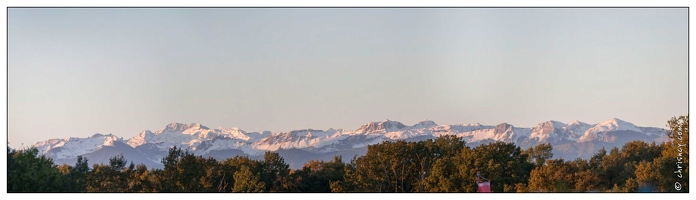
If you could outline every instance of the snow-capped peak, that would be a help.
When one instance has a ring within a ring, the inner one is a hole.
[[[146,131],[143,131],[138,135],[128,140],[127,143],[129,146],[136,147],[141,145],[147,142],[147,140],[153,137],[154,137],[155,134],[149,130],[144,130]]]
[[[400,122],[394,121],[392,121],[387,119],[381,122],[374,122],[368,123],[364,125],[357,130],[355,131],[358,133],[363,133],[382,132],[380,131],[388,132],[397,131],[405,128],[407,127]]]
[[[580,142],[593,140],[604,141],[611,141],[616,134],[625,135],[621,133],[613,133],[608,131],[621,130],[629,130],[643,133],[647,135],[654,131],[653,137],[657,137],[661,128],[639,127],[619,119],[614,118],[594,125],[587,124],[576,120],[567,124],[552,120],[540,123],[536,127],[530,128],[515,127],[511,124],[503,123],[492,126],[483,126],[478,123],[451,125],[439,125],[430,120],[423,120],[412,126],[407,126],[397,121],[387,120],[367,123],[356,130],[331,129],[325,130],[306,129],[273,133],[269,131],[257,132],[246,132],[238,128],[221,128],[211,129],[197,123],[186,124],[180,123],[170,123],[163,129],[153,132],[147,130],[128,140],[127,144],[134,148],[144,145],[144,149],[148,151],[154,149],[165,152],[172,146],[193,150],[197,154],[205,154],[212,151],[234,149],[240,150],[250,155],[259,155],[265,151],[272,151],[280,149],[303,149],[307,148],[321,152],[329,152],[363,147],[388,140],[407,140],[419,138],[427,138],[445,135],[456,135],[465,140],[468,144],[480,142],[497,141],[511,142],[532,145],[542,142],[550,142],[554,144],[564,144],[568,142]],[[97,134],[84,138],[77,138],[53,139],[37,143],[35,146],[43,153],[55,158],[73,158],[78,155],[82,155],[96,151],[105,146],[118,146],[123,139],[118,138],[113,134]]]
[[[591,125],[586,123],[585,123],[578,120],[575,120],[567,124],[569,126],[582,126]]]
[[[425,119],[421,121],[413,126],[415,128],[424,128],[437,126],[437,125],[434,121]]]
[[[548,121],[542,124],[547,124],[547,125],[549,124],[553,126],[553,127],[560,128],[567,126],[565,123],[557,121],[551,120]]]
[[[621,120],[617,118],[613,118],[599,123],[593,127],[589,130],[587,131],[593,131],[597,132],[604,131],[627,130],[638,132],[642,132],[638,127],[631,123]]]
[[[579,141],[588,141],[598,139],[603,140],[602,136],[598,135],[598,133],[610,131],[617,131],[621,130],[626,131],[632,131],[640,133],[644,133],[639,128],[631,123],[621,120],[617,118],[611,118],[613,119],[606,120],[597,124],[591,128],[588,129],[580,139]]]
[[[47,153],[51,152],[52,156],[56,158],[68,158],[73,157],[98,150],[104,146],[113,146],[115,142],[123,142],[122,138],[119,138],[112,134],[103,134],[98,133],[86,138],[82,138],[72,137],[64,139],[52,139],[44,142],[40,142],[35,145],[33,145],[43,153]],[[51,150],[59,148],[61,150],[51,151]]]
[[[550,139],[557,140],[565,139],[570,140],[574,140],[578,136],[571,133],[567,133],[567,124],[558,121],[550,120],[545,122],[539,123],[536,127],[532,128],[532,132],[529,137],[538,139],[538,141],[542,142],[546,142]]]
[[[244,140],[250,140],[251,138],[248,134],[247,132],[236,127],[231,128],[227,128],[221,127],[219,128],[214,131],[219,132],[221,133],[219,134],[229,138],[234,138]]]
[[[168,125],[167,125],[164,130],[165,130],[184,131],[190,129],[209,129],[209,128],[198,123],[185,124],[181,123],[172,123]]]
[[[559,129],[567,126],[563,123],[562,122],[550,120],[550,121],[543,122],[538,124],[537,126],[533,128],[533,130],[536,129],[545,129],[543,128],[550,129]]]
[[[185,124],[181,123],[171,123],[163,129],[158,131],[153,134],[148,134],[149,131],[144,132],[139,135],[132,138],[128,141],[128,145],[135,147],[148,143],[153,143],[160,149],[165,150],[173,146],[176,146],[182,148],[190,148],[195,150],[197,146],[206,141],[212,140],[216,138],[228,138],[234,140],[240,140],[247,141],[252,139],[251,135],[238,128],[225,128],[221,127],[216,129],[211,129],[198,123]]]
[[[95,134],[87,138],[92,138],[107,137],[117,137],[112,134],[110,132],[109,134],[105,134],[95,133]]]

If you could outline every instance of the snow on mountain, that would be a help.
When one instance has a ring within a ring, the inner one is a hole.
[[[592,125],[576,120],[574,120],[574,121],[567,124],[569,127],[574,126],[590,126]]]
[[[112,134],[106,134],[106,135],[97,133],[92,136],[85,138],[80,138],[72,137],[65,139],[53,139],[46,141],[37,143],[35,146],[41,152],[45,154],[49,155],[54,158],[70,158],[95,151],[105,146],[113,146],[115,142],[123,142],[122,138],[119,138]]]
[[[469,132],[482,129],[489,129],[495,127],[493,126],[483,126],[477,123],[473,124],[459,125],[442,125],[430,128],[431,132],[435,132],[435,136],[439,136],[439,135],[448,133],[450,134],[454,134],[466,132]]]
[[[516,140],[520,137],[527,137],[529,133],[524,129],[516,128],[510,124],[504,123],[499,124],[494,127],[474,126],[449,126],[448,134],[454,134],[458,136],[463,137],[467,143],[471,143],[478,142],[490,139],[496,141],[512,142]]]
[[[127,141],[127,144],[133,147],[136,147],[144,144],[147,143],[148,140],[152,140],[153,136],[154,138],[154,133],[148,130],[141,132],[139,135],[132,138]]]
[[[209,152],[218,150],[237,149],[244,151],[242,152],[252,155],[256,155],[264,152],[263,151],[251,148],[251,143],[246,141],[235,139],[223,137],[217,137],[210,140],[201,142],[195,149],[197,150],[193,153],[201,155],[209,153]]]
[[[254,134],[250,134],[238,128],[227,128],[221,127],[219,128],[214,130],[217,134],[218,135],[224,136],[227,138],[234,138],[246,141],[248,141],[252,139],[251,135],[255,135],[262,136],[262,134],[257,134],[259,133]]]
[[[513,127],[515,128],[513,128],[515,135],[513,141],[516,141],[520,139],[525,139],[529,138],[532,132],[530,128]]]
[[[323,130],[307,129],[284,132],[247,132],[238,128],[218,128],[212,129],[197,123],[186,124],[172,123],[154,132],[147,130],[125,141],[113,135],[96,134],[87,138],[52,139],[34,144],[42,154],[61,159],[71,158],[96,151],[105,146],[112,146],[120,141],[136,151],[148,155],[148,159],[156,161],[173,146],[189,150],[198,155],[218,154],[232,150],[254,156],[260,155],[267,151],[276,151],[284,149],[301,149],[323,153],[361,148],[384,141],[407,140],[418,140],[446,135],[458,135],[468,144],[473,144],[494,141],[513,142],[520,145],[526,146],[549,142],[553,144],[592,142],[622,141],[626,139],[631,139],[634,132],[639,133],[645,138],[655,138],[664,135],[665,129],[646,127],[638,127],[630,123],[615,118],[592,125],[575,120],[567,124],[552,120],[540,123],[532,128],[516,127],[505,122],[494,126],[486,126],[476,123],[453,125],[439,125],[430,120],[424,120],[409,127],[400,122],[388,120],[367,123],[355,130],[333,129]]]
[[[650,136],[656,136],[660,137],[662,136],[666,136],[667,130],[661,128],[651,127],[638,127],[642,132]]]
[[[256,137],[263,136],[263,134],[248,134],[244,131],[238,128],[224,128],[212,129],[197,123],[188,124],[176,123],[171,123],[163,129],[153,133],[148,130],[128,140],[128,145],[135,148],[136,147],[148,143],[154,144],[161,150],[166,150],[171,147],[174,146],[181,148],[194,150],[201,144],[206,141],[210,141],[214,138],[219,137],[235,139],[244,141],[248,141]]]
[[[270,131],[264,131],[260,133],[258,132],[251,132],[244,134],[250,137],[249,141],[256,141],[269,136],[273,133]]]
[[[621,120],[617,118],[614,118],[601,122],[590,128],[585,132],[583,136],[580,137],[578,141],[582,142],[586,141],[597,140],[604,140],[603,135],[598,133],[613,131],[631,131],[639,133],[643,133],[643,131],[636,126],[631,123]]]
[[[556,121],[551,120],[551,121],[544,122],[537,125],[536,127],[532,128],[532,132],[529,138],[532,139],[536,139],[541,142],[546,142],[548,138],[549,139],[555,139],[561,137],[560,133],[558,133],[562,128],[566,126],[566,124]]]
[[[263,150],[275,151],[279,149],[306,148],[315,148],[337,142],[337,141],[344,132],[343,130],[328,129],[328,131],[308,129],[297,130],[286,133],[274,133],[269,136],[259,140],[253,144],[254,149]]]
[[[406,128],[406,126],[400,122],[388,120],[388,119],[381,122],[374,122],[368,123],[364,125],[355,131],[355,132],[360,134],[369,133],[385,133],[402,130],[402,129]]]
[[[35,147],[36,147],[39,152],[40,153],[44,154],[48,152],[51,149],[55,147],[59,147],[57,145],[64,141],[62,140],[64,139],[50,139],[48,140],[39,142],[32,146]],[[63,145],[62,143],[61,146]]]
[[[580,122],[576,120],[568,124],[565,124],[561,122],[551,120],[539,124],[535,127],[531,129],[531,134],[529,138],[531,140],[536,140],[536,142],[546,143],[547,142],[572,141],[577,141],[591,125],[584,123]]]
[[[592,132],[609,131],[620,130],[628,130],[638,132],[642,132],[639,128],[631,123],[621,120],[617,118],[612,118],[614,119],[607,120],[600,123],[596,125],[592,128],[587,131]]]
[[[437,125],[434,121],[428,120],[424,120],[412,126],[412,128],[428,128],[437,126]]]
[[[576,141],[589,129],[590,129],[593,125],[578,121],[579,120],[575,120],[567,125],[566,129],[568,130],[575,141]]]
[[[395,131],[384,134],[384,138],[385,137],[392,140],[399,140],[411,138],[421,136],[432,136],[433,132],[428,128],[412,128],[414,129],[409,129],[401,131]]]

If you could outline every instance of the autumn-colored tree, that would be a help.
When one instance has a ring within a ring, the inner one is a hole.
[[[260,174],[253,174],[249,167],[245,165],[242,165],[239,171],[234,173],[234,178],[235,182],[232,191],[235,192],[261,192],[265,191],[266,187],[264,182],[260,180]]]
[[[77,161],[74,167],[69,165],[65,164],[58,166],[58,169],[63,176],[63,191],[68,192],[82,192],[86,191],[86,181],[87,175],[90,171],[88,166],[87,159],[81,156],[77,156]]]
[[[659,157],[654,160],[654,167],[662,179],[652,180],[657,182],[652,184],[654,184],[658,191],[667,192],[689,192],[689,142],[689,137],[688,124],[689,120],[688,115],[686,116],[672,117],[667,124],[669,129],[667,133],[669,140],[665,143],[663,148]]]
[[[124,172],[126,169],[126,165],[127,161],[122,154],[111,158],[108,165],[104,164],[94,164],[91,171],[88,175],[86,181],[86,188],[87,192],[127,192],[127,176]]]
[[[562,159],[553,159],[551,160],[546,160],[546,164],[538,167],[531,171],[529,182],[528,190],[534,192],[571,192],[575,184],[574,182],[573,171],[569,163],[566,162]]]
[[[547,159],[552,159],[553,155],[552,151],[553,149],[550,143],[543,143],[529,148],[524,152],[528,157],[530,163],[534,163],[536,166],[540,166],[544,164]]]

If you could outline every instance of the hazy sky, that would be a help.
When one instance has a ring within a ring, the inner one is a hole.
[[[144,130],[159,130],[171,122],[200,123],[209,127],[238,127],[247,131],[287,131],[306,128],[323,129],[333,128],[356,129],[364,123],[389,119],[412,125],[426,118],[441,124],[481,123],[487,126],[507,122],[520,127],[531,127],[551,119],[568,123],[575,119],[592,124],[615,117],[643,126],[664,127],[669,117],[687,114],[688,9],[376,9],[321,8],[229,9],[21,9],[10,8],[8,17],[8,137],[11,147],[27,146],[50,138],[85,137],[98,133],[112,133],[127,139]]]

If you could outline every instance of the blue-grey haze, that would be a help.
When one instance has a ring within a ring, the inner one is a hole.
[[[285,131],[308,128],[322,129],[335,128],[354,129],[367,122],[387,119],[400,121],[408,125],[427,118],[441,124],[480,123],[490,125],[506,122],[522,127],[530,127],[551,119],[568,123],[573,120],[594,123],[615,117],[643,126],[664,127],[669,117],[688,114],[688,12],[687,8],[543,9],[502,8],[496,9],[458,8],[235,8],[198,9],[114,8],[9,8],[8,14],[8,137],[11,147],[27,146],[49,138],[84,137],[97,133],[112,133],[127,139],[146,129],[157,130],[172,122],[199,123],[212,127],[238,127],[247,131]]]

